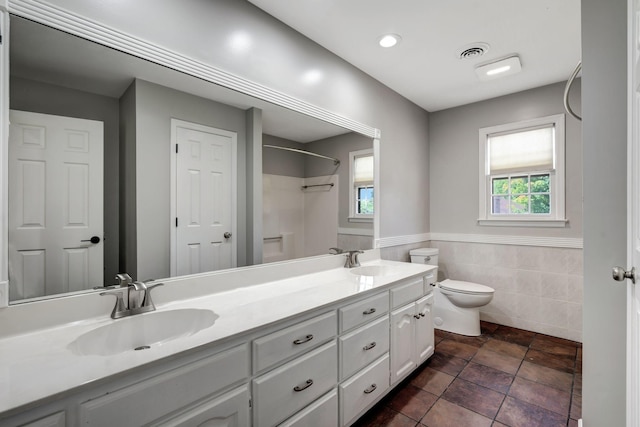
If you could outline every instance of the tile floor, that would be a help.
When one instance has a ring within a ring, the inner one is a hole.
[[[435,354],[358,421],[354,426],[361,427],[379,426],[396,427],[505,427],[577,427],[577,421],[581,416],[582,372],[582,347],[579,343],[482,321],[482,336],[468,337],[437,330]]]

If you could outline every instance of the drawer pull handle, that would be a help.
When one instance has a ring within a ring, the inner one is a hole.
[[[313,335],[309,334],[303,339],[297,339],[293,341],[293,344],[298,345],[311,341],[314,338]]]
[[[299,392],[304,390],[313,385],[313,381],[312,379],[308,379],[303,386],[296,386],[292,389],[296,392]]]
[[[421,317],[425,317],[425,314],[423,313],[419,313],[420,318]]]
[[[420,319],[420,315],[416,314],[413,316],[415,319]]]
[[[363,312],[363,315],[367,315],[372,314],[376,312],[376,309],[375,308],[371,308]]]
[[[364,349],[365,351],[373,349],[376,345],[376,342],[373,342],[363,347],[363,351]]]
[[[371,386],[364,390],[365,395],[366,394],[369,394],[376,390],[377,389],[377,385],[375,384],[371,384]]]

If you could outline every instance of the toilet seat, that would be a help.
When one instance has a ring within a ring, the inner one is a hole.
[[[439,283],[439,286],[442,290],[459,293],[473,295],[481,295],[492,294],[496,291],[494,289],[488,286],[470,282],[447,279]]]

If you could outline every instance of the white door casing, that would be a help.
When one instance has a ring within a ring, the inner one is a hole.
[[[236,172],[237,138],[236,133],[184,121],[172,119],[171,123],[172,135],[172,163],[171,220],[172,224],[171,243],[171,276],[183,275],[236,267]]]
[[[9,152],[9,267],[10,299],[14,300],[81,290],[103,285],[103,123],[97,121],[10,110]],[[95,236],[100,239],[99,244],[88,241]]]
[[[628,5],[628,54],[629,58],[628,63],[629,70],[628,75],[628,132],[627,197],[628,202],[627,215],[627,233],[628,239],[627,262],[627,268],[640,267],[640,92],[640,0],[629,0]],[[627,294],[627,408],[626,424],[630,427],[640,426],[640,291],[637,287],[640,283],[634,285],[631,280],[626,280]],[[640,275],[636,274],[636,281],[640,280]]]

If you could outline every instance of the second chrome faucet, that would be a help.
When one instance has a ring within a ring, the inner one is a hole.
[[[116,302],[111,314],[111,318],[116,319],[146,312],[154,311],[155,309],[151,296],[151,290],[156,287],[164,285],[161,283],[155,284],[150,286],[142,282],[134,282],[130,276],[126,273],[116,274],[116,279],[118,283],[115,287],[99,294],[102,296],[107,295],[112,295],[116,297]]]

